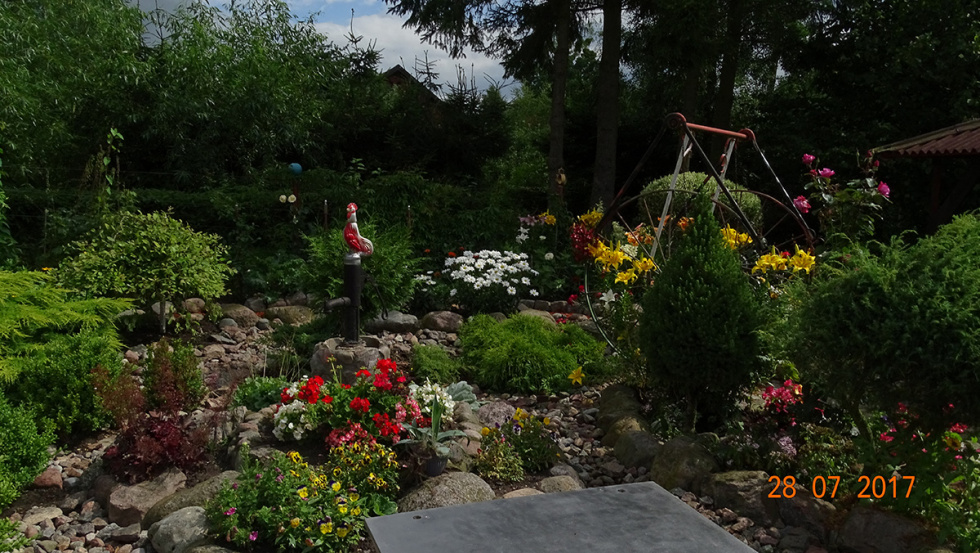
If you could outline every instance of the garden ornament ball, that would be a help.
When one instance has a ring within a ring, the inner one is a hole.
[[[293,162],[295,163],[290,163],[288,167],[289,171],[295,175],[298,175],[302,173],[302,166],[298,163]]]

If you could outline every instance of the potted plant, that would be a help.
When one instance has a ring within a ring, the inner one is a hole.
[[[413,423],[408,429],[411,437],[398,443],[405,444],[417,444],[421,455],[425,460],[425,471],[428,476],[436,476],[442,473],[446,466],[450,451],[448,446],[445,442],[455,437],[466,436],[464,432],[457,430],[442,430],[442,424],[445,413],[452,413],[456,403],[440,385],[431,383],[427,380],[424,386],[411,385],[411,391],[423,412],[429,412],[431,416],[431,425],[427,427],[421,427]]]

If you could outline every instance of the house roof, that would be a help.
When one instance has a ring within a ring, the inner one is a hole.
[[[965,156],[980,156],[980,119],[965,122],[873,149],[875,154],[882,158],[893,158],[900,157],[921,158]]]

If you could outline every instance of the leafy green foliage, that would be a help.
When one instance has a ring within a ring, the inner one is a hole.
[[[718,223],[712,215],[709,198],[701,195],[695,201],[691,215],[694,220],[675,248],[655,283],[644,295],[640,328],[641,348],[647,359],[650,382],[667,390],[676,399],[686,403],[688,423],[692,429],[699,418],[708,425],[720,425],[728,411],[732,409],[743,391],[752,384],[759,364],[758,329],[760,325],[759,304],[734,252],[723,244]]]
[[[0,518],[0,550],[7,551],[17,551],[29,545],[31,540],[19,531],[19,524],[7,518]],[[0,499],[0,506],[5,503]]]
[[[0,506],[7,506],[18,497],[21,489],[32,482],[46,465],[49,459],[47,448],[55,440],[49,421],[39,417],[28,409],[13,406],[0,394],[0,449],[3,453],[0,457]],[[6,536],[0,531],[0,548]]]
[[[371,316],[379,312],[384,305],[389,309],[396,309],[406,304],[411,298],[416,285],[414,277],[418,262],[411,249],[411,244],[405,229],[401,227],[380,228],[368,222],[364,223],[358,221],[360,234],[373,242],[375,250],[373,255],[362,259],[362,269],[374,278],[377,288],[370,283],[365,283],[362,295],[362,316]],[[342,237],[342,226],[307,237],[309,260],[306,291],[322,298],[334,298],[343,296],[344,257],[350,249]]]
[[[437,345],[424,345],[420,344],[413,347],[412,368],[412,375],[414,380],[421,381],[428,379],[435,383],[446,384],[454,382],[457,378],[459,370],[458,365],[443,348]]]
[[[568,388],[570,384],[568,375],[581,365],[587,373],[601,364],[605,346],[574,325],[553,325],[539,318],[519,314],[500,323],[486,315],[477,315],[463,325],[460,331],[464,365],[473,372],[474,380],[485,388],[497,391],[538,392],[548,393]]]
[[[959,217],[933,235],[909,246],[899,239],[881,247],[878,256],[857,246],[826,265],[809,287],[801,282],[791,288],[785,343],[794,345],[785,355],[797,364],[805,378],[817,381],[857,419],[859,405],[887,412],[901,400],[920,416],[919,424],[925,432],[944,430],[951,416],[968,423],[980,422],[980,399],[972,390],[980,380],[980,270],[975,262],[980,254],[980,220],[973,214]]]
[[[676,189],[691,192],[702,191],[713,194],[717,186],[716,180],[708,174],[699,172],[685,172],[678,175]],[[670,190],[671,174],[651,181],[643,190],[652,211],[658,216],[666,198],[666,191]],[[746,192],[737,193],[733,192],[733,196],[751,223],[757,227],[762,224],[763,218],[761,202],[758,196]],[[675,214],[680,212],[678,206],[683,206],[691,201],[692,196],[688,194],[676,194],[673,199],[671,213]],[[719,197],[719,202],[726,206],[731,207],[731,203],[722,192]],[[729,180],[725,183],[729,190],[744,188]],[[736,216],[733,212],[726,212],[725,216],[735,224]]]
[[[251,411],[257,411],[280,402],[282,390],[289,386],[290,382],[285,378],[279,377],[250,376],[240,383],[235,390],[232,400],[232,407],[245,406]]]
[[[481,444],[481,448],[477,456],[475,467],[477,472],[483,477],[502,481],[519,481],[524,478],[525,472],[521,458],[514,446],[504,435],[500,428],[488,429],[488,433],[484,435]]]
[[[80,290],[89,296],[109,296],[134,298],[143,306],[159,301],[176,301],[186,297],[196,296],[208,300],[221,296],[225,292],[224,283],[233,270],[225,263],[226,248],[221,244],[217,235],[199,233],[164,212],[144,213],[123,213],[96,229],[84,240],[72,245],[77,253],[57,270],[57,276],[61,284]]]
[[[8,207],[6,203],[6,196],[3,190],[2,181],[3,174],[2,165],[2,158],[0,158],[0,268],[8,269],[13,267],[16,263],[17,257],[16,245],[10,233],[9,225],[6,216],[6,211]],[[4,153],[1,147],[0,149],[0,154]]]

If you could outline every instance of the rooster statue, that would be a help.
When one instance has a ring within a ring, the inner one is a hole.
[[[371,241],[360,235],[357,225],[356,216],[357,206],[354,202],[347,205],[347,223],[343,231],[343,235],[345,240],[351,249],[351,253],[358,252],[363,256],[370,256],[373,252],[373,245]]]

